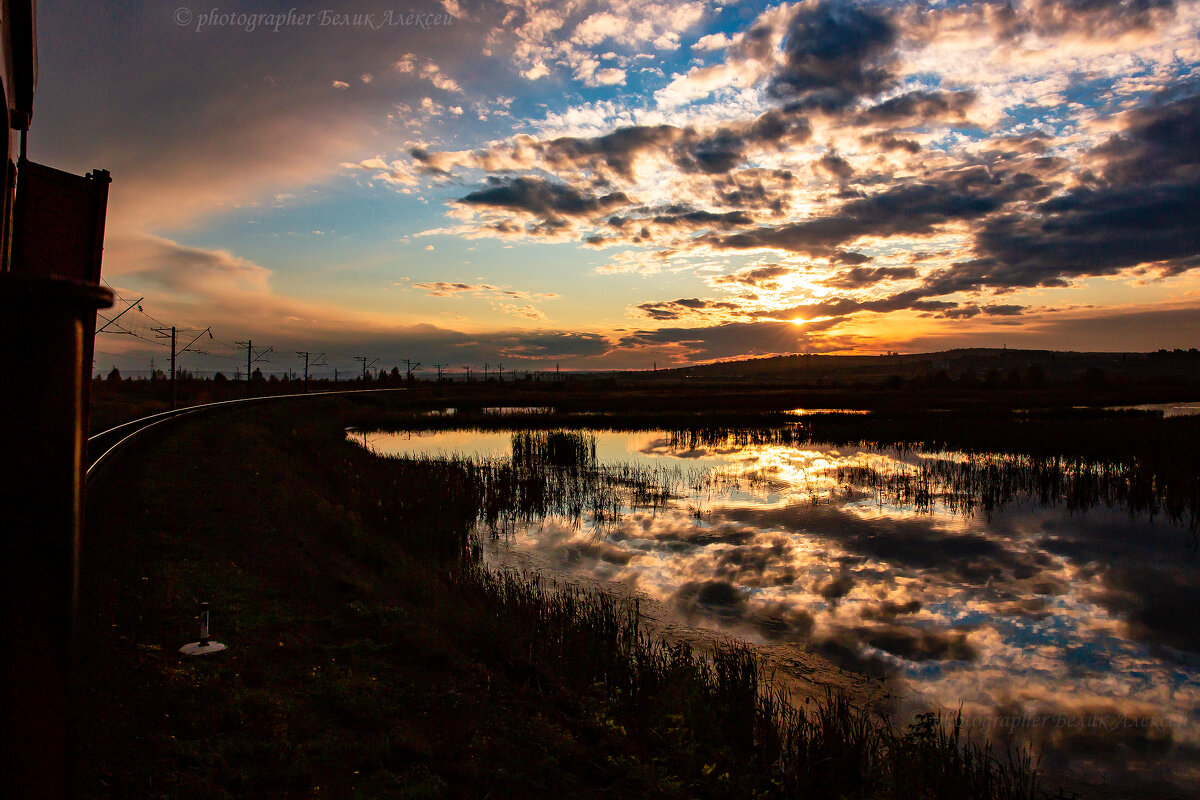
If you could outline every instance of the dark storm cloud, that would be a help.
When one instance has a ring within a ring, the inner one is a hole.
[[[731,274],[714,278],[713,283],[718,284],[735,285],[770,291],[779,289],[780,285],[778,279],[791,274],[795,271],[788,267],[774,264],[742,270]]]
[[[811,319],[819,317],[842,317],[861,312],[887,313],[904,310],[939,313],[947,309],[954,309],[958,304],[953,302],[927,299],[929,292],[922,289],[912,289],[889,296],[865,300],[846,297],[829,298],[818,302],[801,304],[787,308],[754,312],[761,317],[775,319]]]
[[[686,172],[695,172],[712,174],[725,173],[737,166],[744,159],[745,139],[726,129],[697,140],[680,149],[675,159],[676,165]]]
[[[487,344],[510,357],[536,359],[602,356],[611,349],[611,344],[607,338],[599,334],[576,332],[533,331],[523,332],[488,334]]]
[[[999,208],[1011,194],[987,175],[982,182],[970,175],[961,176],[940,182],[902,184],[868,197],[850,201],[828,216],[780,226],[760,228],[707,240],[719,249],[744,249],[768,247],[813,254],[827,254],[837,246],[863,236],[926,235],[942,224],[954,220],[970,220],[985,216]]]
[[[763,113],[751,121],[720,126],[707,132],[667,125],[623,127],[605,135],[593,137],[562,137],[534,145],[550,167],[557,168],[586,168],[612,172],[626,180],[633,179],[633,167],[640,156],[650,153],[667,153],[681,170],[709,175],[727,173],[743,161],[747,150],[753,146],[779,147],[809,141],[813,128],[805,117],[774,109]]]
[[[747,150],[754,146],[780,147],[808,142],[812,135],[811,123],[804,117],[774,109],[763,113],[748,124],[721,126],[708,133],[700,134],[688,128],[673,146],[675,165],[685,172],[712,174],[728,173],[743,162]]]
[[[985,314],[995,316],[1014,316],[1021,315],[1027,307],[1014,304],[995,304],[993,305],[982,306],[982,310]]]
[[[1124,132],[1113,136],[1094,151],[1104,162],[1103,174],[1108,181],[1116,185],[1138,184],[1155,181],[1200,182],[1200,115],[1200,93],[1159,106],[1140,109],[1130,114],[1130,124]]]
[[[996,138],[989,141],[989,145],[995,148],[991,151],[1003,157],[1010,158],[1017,155],[1021,155],[1045,152],[1051,145],[1052,141],[1050,137],[1045,134],[1039,132],[1033,134],[1006,136]]]
[[[922,148],[919,143],[910,139],[899,138],[892,132],[882,132],[860,137],[860,141],[864,144],[874,144],[886,151],[902,150],[911,154],[918,154]]]
[[[636,307],[646,316],[656,320],[674,320],[703,311],[736,311],[740,309],[738,305],[730,302],[705,300],[694,298],[683,298],[672,301],[646,302]]]
[[[1067,285],[1070,278],[1112,274],[1138,265],[1155,264],[1163,275],[1177,274],[1200,265],[1200,225],[1195,224],[1200,201],[1200,155],[1194,143],[1200,138],[1200,95],[1152,103],[1129,114],[1126,129],[1092,151],[1090,157],[1101,164],[1102,179],[1047,198],[1047,186],[1029,172],[1015,172],[1007,178],[1014,185],[1024,185],[1026,198],[1041,200],[1023,212],[998,215],[984,221],[975,234],[976,257],[928,277],[925,288],[933,295],[984,288],[1005,289],[1024,287]],[[1000,140],[1017,152],[1035,151],[1043,145],[1040,139]],[[1053,172],[1063,168],[1057,159],[1038,158],[1021,166]]]
[[[846,289],[859,289],[869,287],[881,282],[916,278],[919,274],[914,267],[881,267],[877,268],[857,267],[821,281],[824,285]]]
[[[531,177],[518,177],[507,179],[492,179],[492,186],[472,192],[456,201],[463,204],[525,211],[552,220],[560,216],[585,216],[606,211],[614,207],[628,202],[627,196],[620,192],[599,196],[586,193],[566,184],[553,183],[544,179]]]
[[[686,207],[674,207],[652,217],[651,220],[656,224],[676,227],[680,226],[694,228],[710,227],[722,229],[752,224],[752,218],[742,211],[717,213],[703,210],[690,209]]]
[[[1200,207],[1200,184],[1188,183],[1101,189],[1082,188],[1036,206],[1037,215],[1008,214],[987,221],[976,235],[976,251],[981,258],[957,265],[931,277],[926,286],[934,295],[984,287],[1005,288],[1066,285],[1066,278],[1110,274],[1142,264],[1161,262],[1168,274],[1195,268],[1200,261],[1200,227],[1196,223],[1196,209]]]
[[[970,20],[990,31],[995,38],[1002,41],[1018,40],[1029,35],[1047,38],[1070,36],[1096,39],[1118,37],[1131,32],[1146,31],[1161,27],[1175,16],[1177,3],[1173,0],[1033,0],[1019,5],[1006,0],[983,0],[979,2],[947,5],[934,11],[925,5],[915,5],[905,10],[908,31],[927,38],[941,26],[953,21],[961,23]]]
[[[1176,7],[1176,0],[1040,0],[1032,5],[1028,24],[1041,33],[1060,34],[1068,32],[1092,37],[1109,36],[1129,31],[1155,28],[1173,17]]]
[[[590,163],[601,163],[617,174],[627,179],[632,178],[632,169],[637,157],[645,152],[661,149],[681,136],[682,131],[678,128],[668,125],[652,126],[633,126],[620,128],[606,135],[591,138],[563,137],[544,143],[543,152],[548,163],[555,166],[579,165]]]
[[[880,124],[899,127],[933,121],[964,121],[967,110],[974,104],[977,95],[972,91],[951,92],[918,90],[897,96],[865,110],[857,118],[858,124]]]
[[[948,309],[938,315],[950,319],[972,318],[982,314],[990,316],[1020,316],[1027,307],[1013,304],[997,304],[983,306],[971,305]]]
[[[705,327],[683,328],[661,328],[654,330],[640,330],[626,335],[618,341],[620,346],[636,348],[669,345],[681,345],[689,351],[689,357],[701,360],[795,352],[808,348],[835,349],[843,344],[830,341],[828,336],[814,337],[814,333],[828,329],[836,321],[825,321],[800,327],[788,322],[734,322]]]
[[[797,106],[834,110],[845,108],[859,97],[875,95],[893,83],[897,29],[887,17],[871,9],[835,2],[823,2],[816,5],[801,7],[792,20],[784,45],[784,62],[768,86],[772,96],[792,101]]]
[[[744,134],[747,141],[771,143],[777,145],[792,144],[801,144],[807,142],[812,136],[812,125],[805,117],[775,109],[760,114],[750,125]]]
[[[795,176],[790,170],[771,170],[750,168],[731,173],[716,185],[716,202],[721,205],[748,208],[761,212],[766,211],[778,214],[786,210],[789,203],[785,190],[793,183]]]
[[[500,330],[483,335],[461,332],[430,325],[417,325],[367,337],[356,331],[328,337],[333,339],[330,361],[336,359],[333,350],[344,351],[343,360],[350,361],[350,354],[364,348],[380,354],[381,363],[395,362],[416,350],[428,355],[427,363],[442,361],[453,364],[491,360],[499,353],[515,359],[548,360],[572,357],[584,358],[604,355],[612,348],[608,338],[598,334],[579,332]],[[342,348],[343,343],[354,349]]]
[[[855,170],[847,160],[839,155],[835,152],[827,152],[818,160],[818,165],[833,177],[843,180],[848,179],[854,175]]]

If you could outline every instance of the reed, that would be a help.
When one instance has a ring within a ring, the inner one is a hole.
[[[557,584],[536,573],[489,569],[479,558],[479,522],[493,535],[552,513],[572,519],[604,522],[637,502],[663,503],[678,491],[730,478],[597,463],[594,438],[576,431],[551,430],[514,433],[512,458],[376,458],[343,441],[344,461],[339,473],[357,508],[381,530],[391,532],[418,559],[437,558],[470,626],[469,644],[488,663],[502,664],[507,674],[619,736],[654,748],[656,764],[687,792],[712,797],[930,798],[1045,798],[1028,754],[996,753],[987,743],[964,740],[958,721],[927,714],[906,727],[835,693],[798,709],[790,706],[753,649],[733,640],[705,651],[655,638],[643,630],[637,599],[624,600],[596,590]],[[749,435],[759,441],[775,434],[760,431]]]

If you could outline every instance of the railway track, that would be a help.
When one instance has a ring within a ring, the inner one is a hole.
[[[85,476],[89,480],[120,450],[149,431],[183,417],[215,410],[223,407],[281,400],[291,398],[406,391],[405,387],[388,389],[370,389],[331,391],[246,398],[201,404],[159,413],[124,423],[89,437],[86,444],[85,460],[87,465]]]

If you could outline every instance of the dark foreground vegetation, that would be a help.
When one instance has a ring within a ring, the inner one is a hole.
[[[933,717],[888,721],[837,696],[802,709],[789,709],[762,675],[753,652],[733,644],[707,653],[656,641],[641,631],[636,607],[593,592],[550,586],[534,575],[491,574],[474,559],[467,531],[480,514],[477,478],[452,466],[437,472],[414,462],[376,459],[345,440],[343,427],[394,413],[394,397],[292,401],[186,421],[110,467],[91,488],[82,605],[83,676],[80,783],[88,797],[698,797],[1027,798],[1041,795],[1028,759],[990,753],[959,738],[953,723]],[[175,649],[196,637],[195,609],[206,598],[214,603],[214,636],[231,647],[223,654],[185,661]],[[588,454],[548,440],[530,443],[540,458],[578,465]]]

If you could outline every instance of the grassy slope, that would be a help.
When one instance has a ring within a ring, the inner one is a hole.
[[[191,421],[125,463],[92,500],[81,634],[88,657],[84,719],[92,720],[83,743],[85,788],[89,797],[221,796],[420,797],[532,794],[595,796],[615,790],[625,797],[647,794],[659,783],[634,747],[613,733],[601,715],[548,704],[532,682],[479,658],[471,633],[470,609],[445,597],[446,587],[409,562],[399,545],[365,532],[352,513],[331,500],[328,479],[296,454],[295,443],[255,423],[256,412],[243,412],[214,424]],[[214,632],[231,650],[208,659],[180,660],[175,648],[195,638],[194,609],[202,597],[214,602]]]

